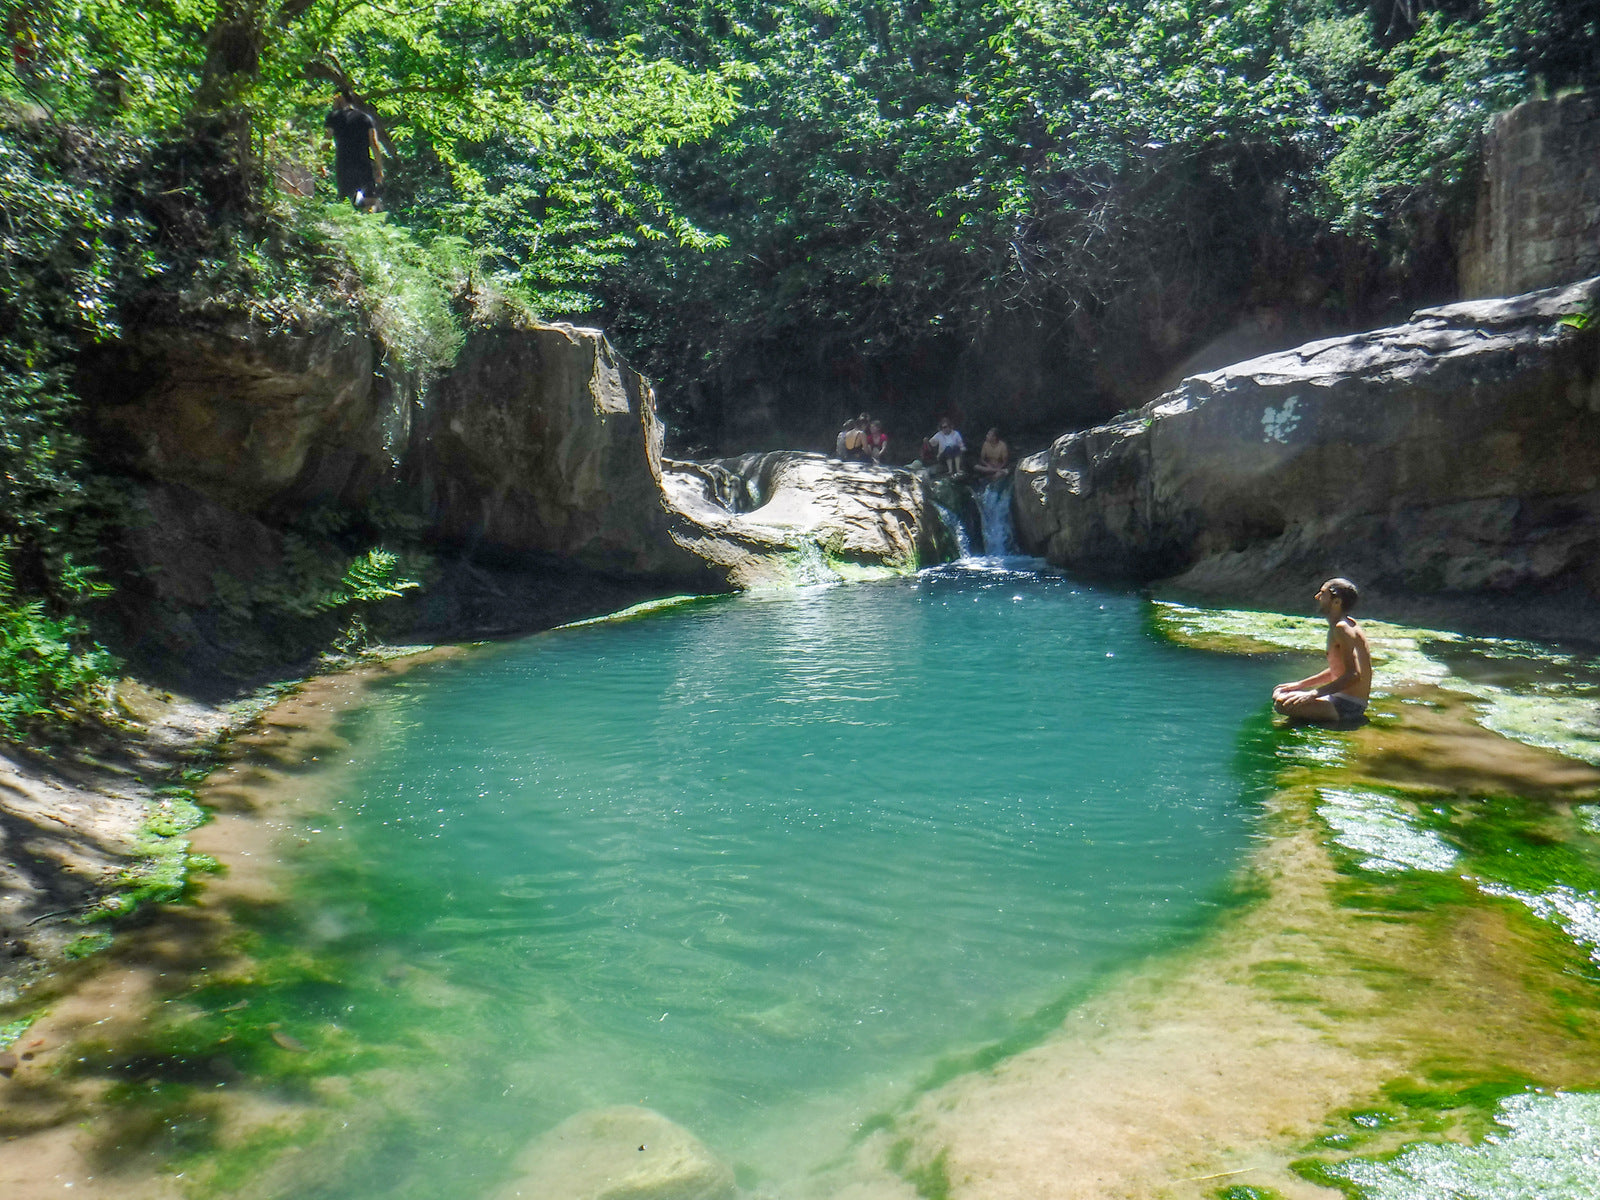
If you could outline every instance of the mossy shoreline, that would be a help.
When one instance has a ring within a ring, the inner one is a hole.
[[[1260,843],[1239,885],[1251,902],[1227,913],[1199,944],[1131,971],[1074,1011],[1052,1037],[1006,1062],[932,1089],[886,1123],[867,1153],[885,1159],[920,1195],[1157,1196],[1262,1200],[1346,1196],[1367,1200],[1423,1200],[1448,1182],[1462,1196],[1556,1195],[1586,1160],[1586,1121],[1600,1077],[1600,877],[1600,773],[1589,698],[1595,694],[1595,662],[1533,645],[1367,622],[1379,674],[1370,723],[1354,731],[1292,726],[1264,714],[1241,733],[1241,753],[1275,759],[1274,784],[1262,807]],[[1282,656],[1285,677],[1299,676],[1321,651],[1326,625],[1313,619],[1152,603],[1151,634],[1203,652]]]

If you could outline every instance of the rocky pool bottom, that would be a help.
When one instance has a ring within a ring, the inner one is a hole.
[[[1593,1091],[1600,1088],[1600,852],[1592,664],[1536,647],[1373,627],[1384,691],[1366,728],[1349,731],[1277,728],[1262,708],[1246,718],[1234,752],[1271,769],[1252,843],[1234,884],[1241,899],[1198,930],[1112,968],[1086,998],[1044,1010],[890,1094],[806,1183],[809,1194],[837,1196],[1437,1196],[1599,1195]],[[314,842],[327,808],[303,800],[307,765],[349,758],[349,722],[405,663],[360,676],[316,681],[270,714],[207,793],[218,815],[194,840],[231,867],[199,899],[120,939],[26,1013],[5,1014],[12,1053],[29,1054],[1,1090],[0,1192],[6,1195],[186,1196],[323,1194],[323,1172],[300,1147],[392,1119],[394,1088],[416,1088],[404,1065],[339,1043],[338,1030],[305,1037],[305,988],[340,984],[314,953],[283,954],[261,914],[285,911],[283,849]],[[1315,622],[1154,605],[1150,628],[1203,654],[1266,655],[1273,674],[1292,674],[1319,637]],[[613,1110],[568,1133],[605,1138],[644,1127],[709,1194],[762,1185],[707,1169],[695,1144],[648,1114]],[[393,962],[391,984],[446,1011],[460,1000],[431,973]],[[1565,755],[1526,742],[1560,739]]]

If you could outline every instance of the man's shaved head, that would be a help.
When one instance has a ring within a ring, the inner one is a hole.
[[[1355,584],[1349,580],[1342,577],[1337,577],[1327,581],[1323,587],[1330,595],[1340,603],[1342,612],[1348,613],[1356,607],[1359,599],[1359,592]]]

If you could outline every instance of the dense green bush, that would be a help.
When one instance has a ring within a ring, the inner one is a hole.
[[[71,614],[51,615],[46,599],[19,596],[0,545],[0,738],[20,740],[42,729],[102,708],[117,661],[89,638],[83,622]],[[80,599],[93,597],[101,591],[86,572],[68,560],[64,563],[60,586]]]
[[[92,560],[99,513],[74,422],[77,404],[70,379],[78,345],[117,334],[119,279],[143,269],[148,229],[141,220],[115,210],[105,183],[135,152],[124,139],[57,127],[37,117],[14,112],[0,114],[0,736],[12,738],[95,705],[114,662],[93,640],[76,610],[105,591],[80,564]]]

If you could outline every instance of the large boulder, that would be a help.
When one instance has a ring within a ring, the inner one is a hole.
[[[662,432],[649,383],[622,360],[601,331],[560,324],[485,329],[469,336],[452,370],[435,384],[413,428],[409,475],[422,490],[433,534],[450,542],[505,553],[535,552],[569,558],[593,568],[627,575],[710,581],[705,565],[672,540],[662,489]]]
[[[952,557],[953,543],[935,507],[928,485],[922,475],[908,470],[838,460],[811,453],[780,451],[706,463],[667,461],[664,480],[676,543],[714,566],[735,587],[746,588],[787,583],[804,583],[915,570],[918,566]]]
[[[495,1200],[733,1200],[736,1191],[734,1173],[691,1133],[655,1111],[641,1107],[619,1106],[576,1114],[539,1138],[517,1159],[517,1177],[495,1193]]]
[[[1343,573],[1392,595],[1504,598],[1509,605],[1575,614],[1600,594],[1600,324],[1590,325],[1600,279],[1524,295],[1420,310],[1404,325],[1309,344],[1190,378],[1121,421],[1065,436],[1019,465],[1016,504],[1017,531],[1027,547],[1062,566],[1142,580],[1165,578],[1195,594],[1269,603],[1301,598],[1320,578]]]

